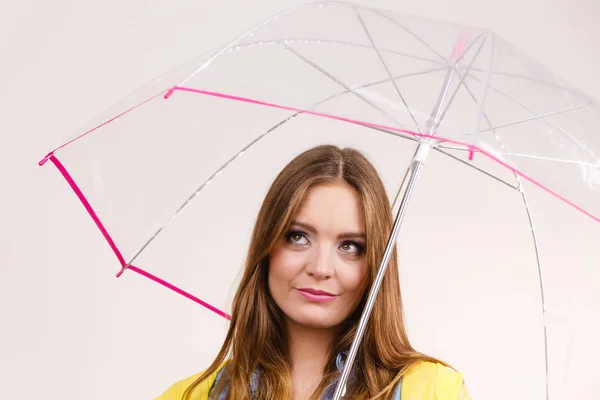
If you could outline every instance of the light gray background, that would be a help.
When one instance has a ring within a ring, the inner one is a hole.
[[[37,168],[37,162],[43,154],[103,109],[153,77],[179,63],[223,44],[272,14],[299,3],[295,1],[127,1],[60,1],[4,3],[0,14],[0,87],[2,156],[0,160],[0,398],[7,399],[147,399],[158,394],[167,385],[195,369],[204,369],[210,350],[194,363],[185,354],[203,346],[199,337],[206,319],[194,319],[199,307],[135,276],[117,281],[114,277],[114,257],[78,202],[52,167]],[[558,74],[596,98],[600,98],[600,28],[596,25],[600,14],[600,3],[594,0],[517,1],[427,0],[419,1],[364,1],[360,3],[490,28],[551,67]],[[558,215],[558,223],[546,223],[545,244],[558,250],[547,258],[551,269],[571,269],[570,279],[556,279],[554,285],[564,291],[566,300],[586,296],[578,315],[568,317],[584,319],[598,310],[598,296],[590,294],[598,287],[597,256],[598,230],[588,220]],[[586,354],[570,355],[578,362],[565,364],[578,373],[585,370],[590,381],[578,391],[555,398],[593,398],[593,381],[598,379],[593,360],[582,366]],[[592,341],[598,325],[579,324],[578,341]],[[522,393],[515,393],[513,398],[529,398],[525,381]],[[478,387],[479,398],[493,398],[493,390],[487,397]],[[502,386],[502,371],[495,371]],[[596,346],[589,353],[598,355]],[[178,330],[190,330],[185,336]]]

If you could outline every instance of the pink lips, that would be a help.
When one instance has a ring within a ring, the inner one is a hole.
[[[323,303],[332,301],[338,296],[324,291],[307,288],[300,288],[302,289],[297,289],[300,295],[306,299],[310,301]]]

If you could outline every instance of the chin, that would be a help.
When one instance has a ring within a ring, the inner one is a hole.
[[[315,329],[330,329],[335,327],[339,325],[344,320],[339,320],[339,317],[332,318],[332,314],[335,315],[335,313],[329,311],[323,315],[319,315],[322,313],[312,310],[307,310],[304,312],[297,312],[300,310],[295,310],[297,311],[287,315],[289,319],[293,321],[297,324],[307,327]]]

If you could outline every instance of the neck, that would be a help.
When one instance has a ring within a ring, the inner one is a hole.
[[[337,331],[335,328],[327,329],[322,329],[307,327],[288,320],[287,323],[287,328],[289,340],[289,352],[291,363],[292,371],[297,373],[307,372],[311,371],[321,373],[326,365],[331,347],[336,337]]]

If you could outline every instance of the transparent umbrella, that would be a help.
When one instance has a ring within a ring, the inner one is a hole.
[[[552,335],[565,329],[549,317],[562,296],[560,287],[545,287],[544,253],[552,247],[540,244],[536,212],[543,219],[551,202],[556,212],[600,223],[600,163],[599,106],[593,99],[552,74],[548,69],[490,31],[339,2],[307,3],[272,17],[213,53],[191,61],[154,80],[108,110],[42,159],[54,163],[81,201],[118,258],[118,273],[137,273],[208,308],[207,325],[225,317],[259,205],[273,177],[293,156],[314,145],[327,143],[358,148],[376,165],[387,187],[397,220],[378,277],[382,278],[393,243],[398,243],[409,333],[421,348],[430,349],[465,371],[474,398],[503,399],[571,398],[591,396],[599,374],[591,372],[588,359],[573,359],[576,345],[597,356],[600,351],[591,341],[562,343]],[[360,326],[365,327],[380,281],[375,280]],[[362,335],[360,328],[345,366],[350,368]],[[591,327],[600,333],[598,313],[587,316]],[[571,307],[598,305],[598,294],[584,304]],[[579,282],[584,288],[595,284],[581,275]],[[343,378],[336,395],[343,392]]]

